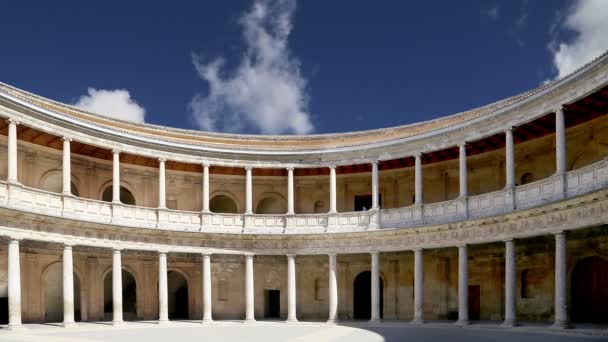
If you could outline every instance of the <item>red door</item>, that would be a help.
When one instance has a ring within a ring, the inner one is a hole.
[[[572,320],[576,322],[581,322],[604,323],[608,322],[608,261],[600,257],[589,257],[579,261],[576,265],[571,275],[572,279],[571,282],[572,286],[571,291]]]
[[[480,320],[480,285],[468,285],[468,315],[470,320]]]

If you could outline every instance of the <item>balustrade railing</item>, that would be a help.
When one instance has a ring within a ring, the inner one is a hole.
[[[332,214],[260,215],[206,213],[152,208],[111,203],[55,193],[0,181],[0,206],[23,211],[78,220],[140,228],[231,233],[245,233],[268,234],[294,233],[351,232],[375,229],[406,228],[430,224],[436,224],[459,221],[468,218],[475,218],[496,215],[516,210],[525,209],[580,195],[608,187],[608,158],[582,168],[527,184],[515,187],[515,190],[506,189],[469,197],[415,206],[357,212],[344,212]]]

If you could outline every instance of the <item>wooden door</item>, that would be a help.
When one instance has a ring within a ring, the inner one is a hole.
[[[468,315],[470,320],[480,320],[480,285],[468,285]]]

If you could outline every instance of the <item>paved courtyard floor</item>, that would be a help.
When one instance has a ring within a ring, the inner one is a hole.
[[[370,341],[379,342],[414,341],[418,342],[435,341],[463,342],[488,341],[500,342],[505,341],[529,342],[594,341],[608,341],[608,328],[595,326],[585,327],[563,331],[550,329],[547,325],[527,325],[509,329],[501,328],[497,323],[480,323],[461,328],[448,323],[430,323],[420,326],[400,322],[375,324],[348,322],[333,325],[329,324],[309,322],[294,323],[274,322],[266,322],[244,323],[236,321],[225,321],[208,324],[201,324],[197,322],[179,321],[160,326],[154,322],[127,322],[120,326],[111,326],[108,322],[90,323],[79,323],[74,328],[64,328],[57,324],[26,324],[23,329],[16,331],[8,331],[5,326],[0,331],[0,342],[26,342],[30,341],[59,342],[93,342],[106,341],[129,342],[169,342],[212,341],[229,342],[233,341],[296,342],[310,341],[315,342],[338,341],[366,342]]]

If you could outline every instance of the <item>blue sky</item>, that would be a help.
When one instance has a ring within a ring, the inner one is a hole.
[[[292,134],[339,132],[395,126],[451,114],[486,104],[538,86],[546,81],[567,73],[608,48],[608,0],[506,1],[376,1],[267,0],[247,1],[223,1],[137,2],[131,1],[75,2],[63,1],[12,1],[2,5],[0,27],[4,33],[0,49],[0,81],[65,103],[74,104],[98,113],[138,121],[184,128],[247,133]]]

